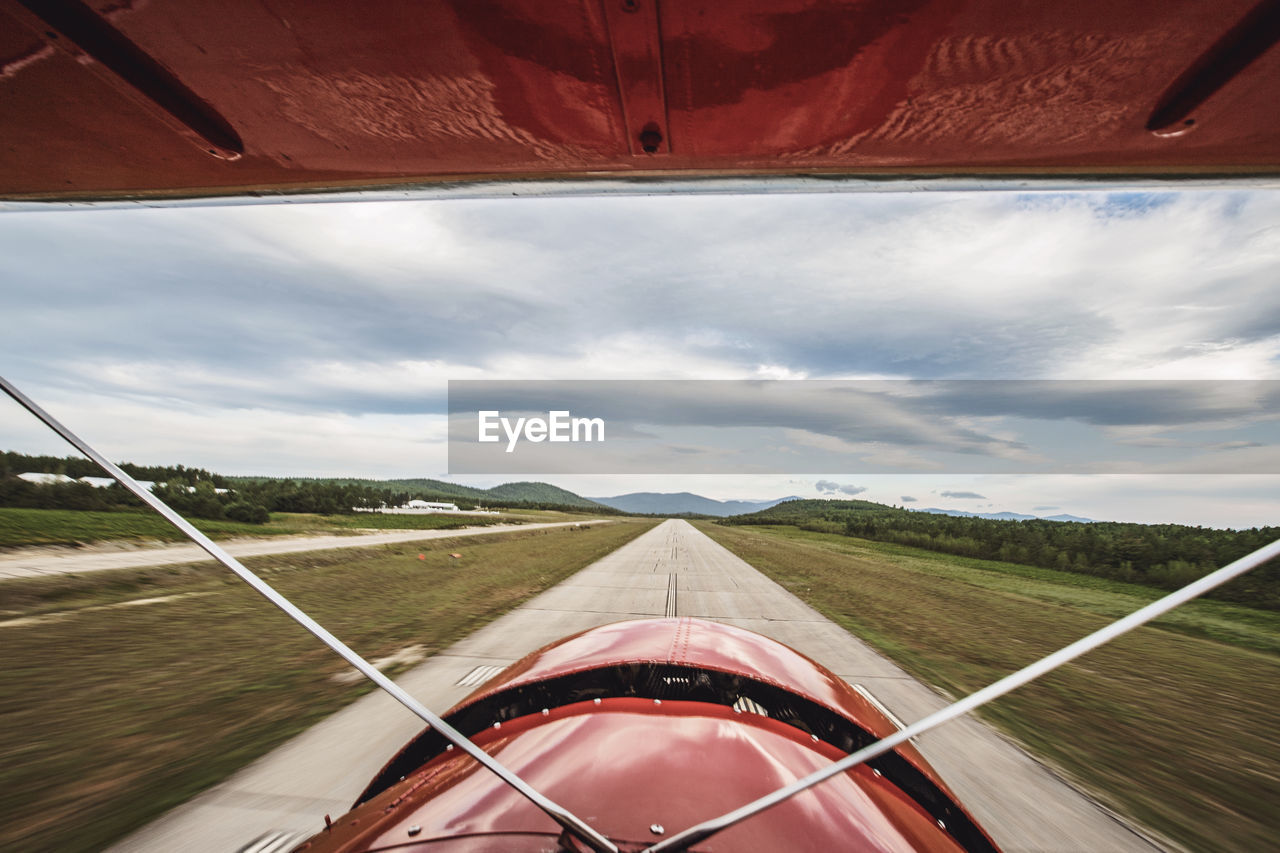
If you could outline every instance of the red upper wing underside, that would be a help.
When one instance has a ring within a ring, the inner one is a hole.
[[[0,0],[0,197],[81,198],[218,194],[260,190],[379,186],[483,178],[762,174],[1280,174],[1280,49],[1273,47],[1277,3],[1082,0],[1068,4],[912,0],[712,2],[486,0],[326,3],[297,0],[90,0]],[[1193,108],[1160,134],[1148,129],[1160,103],[1182,89]]]

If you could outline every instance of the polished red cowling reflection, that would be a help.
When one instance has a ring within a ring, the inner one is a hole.
[[[703,669],[739,674],[778,686],[809,699],[857,723],[879,738],[895,732],[895,725],[846,682],[816,662],[789,647],[751,631],[724,624],[690,618],[626,621],[591,629],[541,649],[505,669],[457,706],[462,709],[504,690],[573,673],[640,661],[691,665]],[[906,744],[897,750],[941,787],[946,786],[912,745]]]
[[[624,849],[639,849],[668,835],[737,807],[841,758],[846,753],[795,726],[766,715],[711,702],[658,700],[633,696],[609,696],[540,709],[484,728],[473,740],[536,788],[575,813]],[[832,673],[785,646],[740,628],[692,619],[657,619],[624,622],[593,629],[539,650],[504,671],[449,712],[450,719],[495,699],[555,680],[632,664],[670,665],[739,676],[783,689],[796,699],[815,702],[878,736],[892,732],[894,725]],[[560,830],[551,819],[467,756],[448,749],[336,821],[299,850],[344,852],[389,849],[458,850],[559,850]],[[888,774],[862,765],[695,846],[696,851],[775,851],[779,850],[958,851],[967,848]],[[912,749],[901,756],[933,779],[937,777]],[[995,849],[987,836],[980,835],[981,849]]]
[[[1280,173],[1280,51],[1273,46],[1280,27],[1274,0],[1080,0],[1067,4],[1012,4],[991,0],[584,0],[550,3],[533,0],[371,0],[357,4],[254,0],[137,2],[116,0],[0,0],[0,198],[154,197],[403,185],[489,178],[799,174],[1095,175]]]

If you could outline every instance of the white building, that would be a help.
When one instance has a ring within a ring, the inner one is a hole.
[[[57,474],[38,472],[26,472],[16,475],[21,479],[36,484],[48,485],[74,482],[73,478],[63,474]]]
[[[430,512],[459,512],[458,505],[451,503],[435,502],[431,502],[415,499],[408,502],[404,508],[411,509],[424,510]]]
[[[79,478],[79,482],[87,484],[96,488],[106,488],[112,485],[116,482],[114,478],[106,477],[99,477],[85,476]]]

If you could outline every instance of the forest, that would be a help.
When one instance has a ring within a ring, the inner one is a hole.
[[[180,466],[142,466],[122,461],[120,468],[136,479],[154,482],[153,493],[179,513],[197,518],[266,523],[271,512],[334,514],[352,514],[359,508],[402,505],[413,499],[454,503],[461,509],[474,509],[478,500],[426,488],[415,488],[396,481],[306,479],[224,476],[199,468]],[[117,484],[99,488],[82,482],[39,484],[20,479],[17,474],[29,472],[60,474],[73,478],[106,476],[93,461],[77,457],[34,456],[8,451],[0,453],[0,506],[51,509],[100,510],[141,508],[142,502]],[[541,484],[509,484],[478,493],[491,497],[484,505],[524,509],[558,509],[581,512],[584,507],[565,499],[581,497]],[[615,510],[586,503],[600,514],[618,514]]]
[[[1039,520],[1008,521],[915,512],[867,501],[791,500],[757,513],[725,519],[718,523],[729,525],[791,525],[804,529],[915,547],[965,557],[1023,564],[1170,589],[1178,588],[1280,537],[1280,526],[1232,530],[1177,525],[1104,522],[1083,523]],[[1269,609],[1280,609],[1280,567],[1273,562],[1209,594],[1214,597]]]

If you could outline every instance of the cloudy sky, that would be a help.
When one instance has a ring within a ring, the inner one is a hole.
[[[449,468],[452,473],[657,473],[823,473],[834,470],[863,473],[1280,473],[1280,380],[917,380],[743,379],[737,380],[451,380],[449,384]]]
[[[0,285],[5,321],[0,353],[2,373],[114,459],[202,466],[230,474],[394,476],[441,476],[446,472],[446,381],[453,379],[1280,379],[1280,195],[1202,192],[1189,193],[784,195],[443,201],[0,213]],[[584,494],[687,490],[722,499],[841,494],[912,505],[1237,526],[1280,520],[1280,477],[1268,474],[1118,474],[1104,468],[1088,475],[878,473],[553,476],[543,478]],[[0,445],[13,451],[65,453],[60,442],[7,400],[0,407]],[[1140,444],[1181,440],[1148,423],[1127,436]],[[1273,455],[1276,449],[1252,434],[1237,451]],[[509,479],[489,474],[453,478],[482,486]]]

